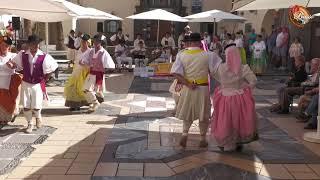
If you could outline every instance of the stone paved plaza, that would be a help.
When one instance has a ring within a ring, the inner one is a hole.
[[[50,92],[51,102],[43,111],[45,127],[29,135],[24,134],[21,129],[26,125],[24,118],[20,117],[13,123],[1,130],[0,137],[1,144],[0,151],[0,179],[69,180],[157,180],[258,180],[281,179],[320,179],[320,145],[304,142],[302,138],[304,131],[303,124],[297,124],[293,114],[289,115],[270,114],[268,107],[277,100],[275,90],[280,84],[280,78],[276,79],[271,76],[260,78],[255,94],[257,111],[259,119],[259,132],[260,140],[245,146],[243,153],[222,153],[216,146],[214,140],[210,140],[209,149],[198,149],[198,143],[200,138],[197,121],[193,125],[186,150],[178,146],[180,134],[182,130],[182,122],[172,116],[174,102],[168,90],[171,80],[170,78],[135,78],[130,74],[111,74],[107,80],[107,87],[106,102],[101,105],[97,112],[90,114],[85,113],[85,108],[79,112],[71,113],[64,107],[63,92],[63,81],[59,82],[48,88]],[[62,74],[62,81],[68,76]]]

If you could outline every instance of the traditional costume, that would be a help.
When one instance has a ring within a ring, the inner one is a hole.
[[[42,40],[38,37],[34,35],[28,37],[28,44],[34,46],[35,50],[35,55],[31,54],[31,50],[25,51],[20,51],[18,55],[12,60],[16,64],[18,71],[23,71],[23,79],[21,91],[21,99],[24,110],[25,117],[28,123],[27,133],[31,133],[33,129],[32,116],[34,112],[37,122],[37,128],[40,128],[41,124],[41,112],[43,99],[48,97],[46,95],[45,86],[46,76],[51,73],[55,71],[58,67],[57,63],[50,55],[46,54],[37,48],[39,44]]]
[[[200,134],[201,136],[200,147],[207,147],[206,136],[207,131],[209,122],[210,114],[210,101],[209,96],[208,77],[209,73],[212,73],[216,71],[221,60],[215,53],[210,52],[206,52],[198,47],[189,47],[184,50],[180,51],[177,56],[176,60],[172,67],[171,72],[180,81],[180,77],[184,85],[181,90],[181,94],[176,110],[176,118],[183,120],[183,134],[180,143],[182,147],[186,147],[187,135],[192,124],[194,120],[199,120]],[[199,33],[192,33],[188,39],[189,41],[193,41],[201,43],[201,37]],[[197,87],[194,89],[190,89],[189,85]]]
[[[217,143],[220,148],[227,151],[236,149],[238,144],[238,151],[242,147],[241,144],[250,142],[257,139],[257,132],[256,115],[254,97],[253,99],[252,91],[257,81],[256,77],[248,65],[241,65],[241,59],[239,51],[234,45],[230,47],[227,46],[226,53],[226,62],[220,65],[217,72],[214,75],[215,79],[220,82],[220,86],[216,88],[213,98],[213,102],[214,114],[212,115],[211,132]]]
[[[89,112],[93,112],[99,105],[98,99],[103,99],[104,97],[103,92],[104,94],[105,88],[105,82],[104,78],[105,68],[115,68],[115,64],[110,55],[101,45],[103,41],[102,36],[100,35],[95,35],[94,38],[94,46],[89,53],[89,58],[87,59],[83,59],[83,63],[88,65],[90,68],[89,74],[85,82],[84,87],[83,89],[86,95],[86,99],[90,106]]]
[[[75,65],[74,65],[72,74],[68,80],[65,86],[64,91],[64,95],[66,99],[65,106],[70,107],[70,110],[80,110],[80,107],[88,105],[88,102],[86,101],[85,94],[83,90],[84,83],[89,73],[89,67],[85,65],[80,64],[81,60],[90,58],[89,57],[89,53],[91,50],[88,46],[87,48],[84,52],[80,47],[76,54]],[[86,34],[82,36],[82,41],[88,41],[90,38],[90,36]]]
[[[19,113],[17,100],[19,95],[19,88],[21,84],[22,79],[21,75],[15,73],[15,70],[10,68],[7,64],[8,63],[17,55],[15,53],[7,52],[6,53],[0,56],[0,100],[1,98],[0,105],[0,124],[5,126],[8,122],[12,121],[13,117],[17,115]],[[5,36],[1,38],[1,46],[10,46],[12,45],[12,41],[9,37]]]
[[[252,51],[253,53],[251,63],[251,67],[253,71],[257,74],[261,74],[265,72],[267,64],[266,56],[266,46],[264,41],[259,41],[261,42],[256,41],[252,46]]]

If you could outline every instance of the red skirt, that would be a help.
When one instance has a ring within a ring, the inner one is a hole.
[[[0,121],[2,124],[11,121],[13,115],[16,108],[16,100],[19,94],[19,87],[21,84],[22,80],[22,76],[17,74],[15,74],[11,76],[11,80],[9,90],[5,89],[0,89]]]

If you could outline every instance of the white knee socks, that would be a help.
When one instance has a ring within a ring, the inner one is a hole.
[[[26,111],[24,111],[24,115],[28,123],[28,124],[32,125],[33,124],[32,117],[32,111],[30,110]]]

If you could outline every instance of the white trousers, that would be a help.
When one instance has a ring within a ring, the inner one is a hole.
[[[96,84],[96,76],[94,75],[89,74],[85,82],[83,89],[84,90],[86,99],[89,104],[97,103],[97,100],[96,95],[102,98],[104,97],[103,93],[105,90],[105,79],[103,79],[102,88],[103,89],[98,89],[97,85]]]
[[[42,109],[43,101],[43,94],[40,83],[36,84],[31,84],[26,82],[22,82],[21,89],[21,100],[22,104],[25,109]]]
[[[124,62],[128,62],[129,63],[129,67],[131,70],[133,62],[133,61],[131,57],[117,57],[116,60],[119,68],[120,66],[121,68],[121,64]]]

